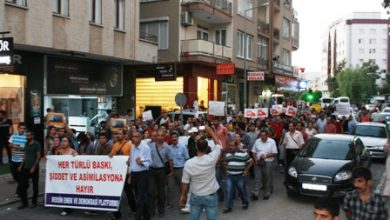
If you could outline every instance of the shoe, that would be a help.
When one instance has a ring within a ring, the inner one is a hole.
[[[259,199],[258,196],[253,195],[250,197],[251,201],[257,201]]]
[[[19,210],[29,207],[27,206],[29,205],[24,204],[21,205],[16,208]]]
[[[32,203],[30,207],[30,208],[34,208],[38,206],[37,203]]]
[[[242,207],[243,210],[247,210],[249,205],[250,204],[244,204]]]
[[[269,198],[269,196],[265,196],[264,195],[263,200],[268,200]]]
[[[66,211],[62,211],[60,214],[60,216],[67,216],[68,214],[68,212]]]
[[[223,213],[227,213],[232,212],[232,208],[225,208],[223,211]]]
[[[182,208],[181,211],[181,212],[186,213],[190,213],[190,208],[188,207],[184,207],[186,208]]]

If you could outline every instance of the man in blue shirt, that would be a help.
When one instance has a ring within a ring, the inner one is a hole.
[[[24,148],[27,141],[25,132],[26,128],[26,124],[22,122],[18,124],[18,132],[13,134],[10,138],[9,140],[10,146],[13,150],[12,149],[12,154],[10,166],[10,170],[13,177],[16,182],[20,183],[20,173],[18,170],[23,160],[24,156]],[[19,185],[18,183],[18,187],[16,193],[19,194]]]
[[[167,197],[168,207],[172,207],[173,205],[178,203],[172,201],[175,197],[174,192],[178,191],[173,189],[176,187],[180,189],[181,180],[183,172],[184,165],[187,159],[188,161],[189,157],[189,156],[187,148],[181,143],[179,143],[179,136],[178,132],[174,131],[170,134],[172,143],[170,146],[173,161],[173,165],[174,171],[173,176],[169,176],[168,179],[168,190]]]
[[[148,184],[149,168],[152,162],[150,148],[146,143],[142,141],[142,134],[138,131],[133,132],[132,141],[133,144],[129,160],[131,173],[132,183],[135,190],[137,206],[137,210],[135,219],[150,219],[150,214],[147,207],[148,197]]]

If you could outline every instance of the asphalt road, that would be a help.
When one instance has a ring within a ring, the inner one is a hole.
[[[239,199],[235,199],[233,212],[227,214],[223,214],[224,202],[220,203],[220,213],[218,219],[229,220],[303,220],[313,219],[313,203],[316,198],[307,197],[287,198],[283,184],[283,175],[279,173],[279,167],[275,166],[274,173],[274,192],[268,201],[261,200],[262,196],[261,195],[260,200],[250,203],[248,211],[241,210],[241,203]],[[110,213],[100,212],[95,216],[89,216],[84,214],[84,210],[75,210],[69,215],[65,217],[59,216],[61,209],[57,208],[46,208],[42,206],[20,210],[15,209],[20,204],[14,204],[0,208],[0,220],[16,219],[37,220],[67,219],[71,220],[80,219],[110,219]],[[178,208],[167,209],[165,216],[163,218],[155,217],[152,219],[170,220],[189,219],[189,215],[185,214],[181,214]],[[372,166],[373,176],[375,186],[382,184],[380,180],[384,171],[384,162],[375,162]],[[125,213],[121,219],[132,219],[128,213],[128,207],[124,207]],[[254,180],[250,180],[249,183],[249,191]],[[345,220],[344,213],[342,213],[342,220]],[[205,219],[204,214],[202,219]]]

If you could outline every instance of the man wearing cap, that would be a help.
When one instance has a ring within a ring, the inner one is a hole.
[[[188,152],[185,146],[181,143],[179,143],[179,135],[177,132],[173,131],[170,135],[172,143],[169,147],[170,147],[172,157],[173,161],[173,167],[174,171],[173,176],[168,177],[168,190],[167,197],[168,207],[171,206],[177,203],[173,203],[173,196],[174,188],[177,187],[180,189],[181,180],[183,173],[184,164],[189,158]]]
[[[187,161],[184,166],[182,181],[180,201],[180,205],[183,206],[187,203],[188,192],[191,192],[190,202],[191,208],[191,219],[195,220],[200,218],[202,212],[204,209],[208,219],[218,219],[218,200],[216,192],[220,188],[215,176],[215,167],[221,152],[221,145],[218,138],[210,127],[206,126],[205,131],[212,136],[216,145],[213,150],[213,151],[207,154],[208,144],[206,140],[201,139],[196,142],[197,155]]]
[[[195,145],[196,140],[197,139],[195,139],[198,134],[199,131],[198,130],[196,127],[192,127],[188,132],[190,136],[190,138],[188,140],[188,149],[189,157],[191,158],[195,156],[196,156],[196,143]]]

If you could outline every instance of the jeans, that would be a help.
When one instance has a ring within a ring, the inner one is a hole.
[[[220,186],[217,193],[220,201],[223,201],[225,196],[225,192],[224,185],[225,187],[224,180],[224,175],[225,171],[223,166],[219,164],[217,164],[216,169],[216,178],[219,185]]]
[[[246,187],[246,177],[241,175],[229,175],[228,173],[227,177],[226,188],[227,191],[226,208],[233,208],[233,203],[235,191],[234,188],[236,188],[237,189],[242,201],[242,204],[245,205],[249,204],[248,199],[248,197]]]
[[[212,193],[214,194],[203,196],[198,196],[194,194],[191,194],[190,203],[191,206],[190,217],[191,220],[199,220],[201,214],[204,208],[207,218],[207,220],[217,220],[218,214],[218,198],[216,193]]]
[[[30,178],[31,180],[32,178],[33,190],[32,204],[37,204],[38,194],[39,171],[39,166],[35,168],[34,173],[30,173],[30,169],[22,168],[20,178],[19,187],[19,195],[22,201],[23,206],[24,205],[28,205],[28,201],[27,192],[29,183],[28,183]]]

